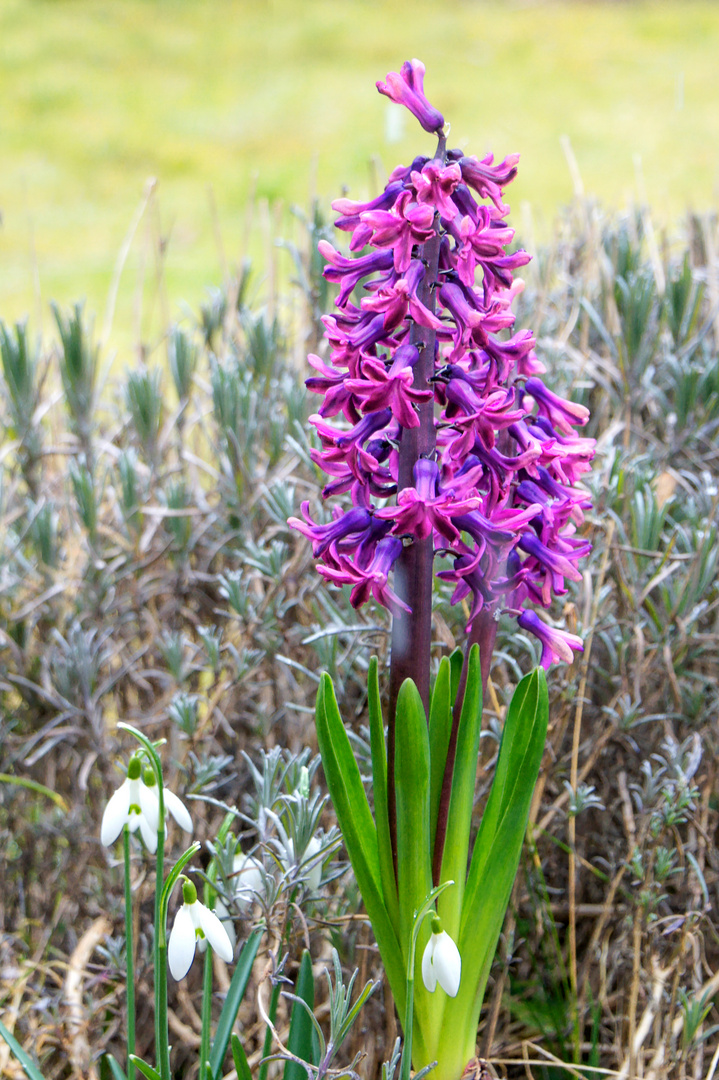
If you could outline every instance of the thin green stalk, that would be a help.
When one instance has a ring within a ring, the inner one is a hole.
[[[159,903],[159,914],[156,919],[154,956],[155,960],[155,994],[156,1068],[163,1080],[170,1080],[169,1036],[167,998],[167,913],[170,895],[183,869],[200,848],[199,842],[195,842],[183,854],[175,864],[162,888]],[[158,841],[158,855],[160,850],[160,839],[165,839],[161,832]]]
[[[211,948],[209,946],[205,951],[204,957],[203,980],[203,990],[201,1016],[201,1034],[199,1080],[212,1080],[210,1071],[207,1066],[210,1056],[211,1045],[212,993],[213,965]]]
[[[169,1037],[167,1010],[167,943],[156,947],[155,989],[156,1027],[156,1067],[160,1074],[162,1080],[170,1080]]]
[[[118,728],[130,732],[144,747],[150,761],[158,788],[158,840],[156,858],[156,874],[154,924],[154,947],[153,952],[155,987],[155,1018],[156,1064],[164,1080],[169,1080],[169,1040],[167,1011],[166,910],[166,899],[163,917],[164,871],[164,828],[165,816],[162,765],[155,746],[144,734],[131,725],[119,723]],[[164,956],[160,953],[164,946]],[[161,1054],[161,1046],[165,1050]]]
[[[161,929],[162,907],[162,896],[164,880],[164,814],[161,815],[156,860],[156,876],[154,922],[154,982],[156,1065],[165,1079],[162,1067],[163,1060],[160,1053],[161,1045],[167,1046],[169,1041],[167,1026],[167,977],[166,958],[167,948],[164,944],[164,957],[161,953],[160,938],[164,943],[166,939],[165,926]],[[167,1065],[167,1076],[169,1080],[169,1059]],[[160,986],[164,982],[164,990]],[[161,811],[163,810],[161,797]]]
[[[404,1038],[400,1069],[400,1080],[410,1080],[413,1038],[414,1002],[414,976],[416,947],[421,925],[425,918],[432,912],[432,908],[438,898],[444,890],[455,884],[453,881],[447,881],[431,890],[424,903],[415,916],[410,937],[410,947],[407,961],[406,984],[406,1001],[404,1022],[403,1026]]]
[[[136,1017],[134,975],[134,953],[132,907],[131,877],[130,872],[130,832],[129,827],[126,823],[123,830],[124,882],[126,958],[127,1040],[127,1060],[126,1071],[128,1080],[134,1080],[135,1072],[135,1066],[131,1059],[131,1055],[135,1054],[135,1037]]]

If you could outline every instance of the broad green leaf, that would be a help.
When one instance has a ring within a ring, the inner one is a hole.
[[[524,678],[517,688],[507,716],[494,780],[473,853],[463,904],[461,929],[458,943],[462,959],[462,979],[458,996],[445,1012],[440,1039],[436,1052],[449,1067],[462,1069],[474,1051],[474,1041],[484,990],[518,866],[531,802],[544,748],[548,717],[548,697],[544,671],[540,668]]]
[[[351,746],[338,709],[331,679],[325,672],[321,678],[317,696],[316,715],[316,729],[325,776],[344,841],[367,912],[370,919],[398,1009],[403,1010],[405,994],[405,969],[398,939],[383,899],[380,875],[377,833]]]
[[[314,981],[311,957],[308,950],[304,950],[302,956],[295,989],[295,996],[306,1003],[307,1010],[297,1001],[293,1002],[287,1044],[288,1050],[308,1063],[317,1065],[319,1061],[319,1049],[317,1035],[310,1016],[314,1009]],[[307,1072],[296,1062],[287,1060],[284,1070],[284,1080],[306,1080]]]
[[[429,740],[426,718],[421,698],[413,681],[407,678],[400,687],[396,708],[395,776],[397,809],[398,885],[401,939],[403,954],[407,953],[415,915],[432,888],[429,843]]]
[[[452,713],[451,684],[451,666],[449,657],[442,657],[431,696],[429,722],[430,768],[430,851],[434,850],[438,811],[448,748],[451,733]]]
[[[411,938],[416,913],[421,907],[432,888],[429,836],[429,737],[425,710],[419,693],[412,679],[406,679],[400,688],[396,708],[395,776],[397,811],[397,846],[400,940],[404,962],[408,963]],[[431,1035],[433,1012],[431,998],[421,981],[415,984],[414,993],[416,1025],[414,1031],[415,1042],[424,1044]],[[429,924],[424,922],[417,938],[417,954],[421,956],[430,934]],[[406,996],[406,967],[404,991]]]
[[[231,1049],[238,1080],[252,1080],[252,1075],[244,1048],[238,1035],[233,1032],[231,1038]]]
[[[130,1060],[141,1073],[149,1080],[161,1080],[161,1076],[160,1073],[141,1058],[136,1055],[130,1055]]]
[[[399,934],[399,911],[389,824],[387,785],[387,758],[378,674],[378,662],[376,657],[371,657],[368,680],[368,699],[373,782],[373,793],[377,834],[379,865],[384,903],[396,934]]]
[[[10,1049],[20,1063],[26,1074],[30,1080],[44,1080],[43,1075],[25,1051],[17,1040],[5,1026],[1,1021],[0,1024],[0,1034],[10,1048]]]
[[[209,1058],[210,1076],[217,1080],[222,1074],[222,1068],[229,1043],[232,1029],[249,981],[253,965],[264,930],[262,926],[254,930],[241,948],[232,978],[218,1022]]]
[[[467,659],[468,671],[457,736],[447,831],[440,878],[441,882],[452,880],[456,884],[442,895],[438,903],[438,910],[445,929],[456,942],[459,935],[464,888],[467,871],[470,837],[479,748],[482,708],[482,690],[479,646],[474,643]]]

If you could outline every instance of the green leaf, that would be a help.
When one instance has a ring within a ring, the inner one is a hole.
[[[411,679],[406,679],[400,688],[396,709],[395,779],[397,806],[397,833],[398,885],[400,920],[400,937],[403,953],[407,955],[415,914],[432,888],[429,838],[429,737],[423,704],[417,687]]]
[[[540,668],[524,678],[517,688],[508,712],[492,788],[475,844],[465,891],[458,945],[462,959],[462,979],[458,996],[444,1015],[440,1039],[434,1053],[451,1068],[461,1069],[474,1051],[474,1042],[484,990],[517,871],[532,798],[544,749],[548,718],[548,696],[544,671]]]
[[[430,700],[429,731],[430,761],[430,851],[434,850],[439,804],[451,731],[452,718],[451,697],[451,665],[449,657],[442,657]]]
[[[111,1053],[107,1053],[101,1058],[101,1063],[107,1066],[112,1074],[113,1080],[127,1080],[125,1072]]]
[[[446,837],[440,877],[441,882],[454,880],[455,886],[444,894],[438,904],[438,911],[446,931],[456,941],[459,935],[463,896],[467,869],[482,714],[482,687],[479,646],[474,643],[467,659],[468,671],[458,730]]]
[[[257,927],[251,934],[240,950],[237,963],[218,1022],[209,1058],[210,1074],[216,1080],[222,1075],[222,1068],[234,1023],[248,984],[254,962],[264,930],[264,927]]]
[[[397,810],[397,849],[400,940],[405,963],[404,997],[406,998],[406,974],[415,915],[432,889],[431,856],[429,837],[429,733],[423,704],[419,692],[412,679],[406,679],[400,688],[396,708],[395,779]],[[413,1031],[413,1056],[417,1054],[417,1060],[424,1060],[425,1041],[428,1037],[437,1010],[432,1008],[431,997],[421,982],[414,986],[415,1024]],[[417,953],[421,956],[429,937],[429,927],[425,921],[420,929],[417,941]],[[398,1010],[401,1004],[393,987]]]
[[[30,1080],[44,1080],[43,1075],[16,1039],[0,1020],[0,1034],[10,1048],[10,1049],[20,1063],[26,1074]]]
[[[464,663],[464,655],[461,648],[457,648],[450,654],[451,676],[450,699],[453,704],[456,700],[461,679],[462,670]]]
[[[130,1060],[143,1075],[149,1080],[161,1080],[160,1073],[141,1058],[134,1054],[129,1056]]]
[[[326,779],[343,838],[374,933],[398,1008],[403,1010],[405,993],[404,978],[404,964],[397,936],[383,898],[379,866],[377,834],[356,761],[338,709],[331,679],[325,672],[321,678],[317,696],[316,717],[317,737]]]
[[[244,1048],[238,1035],[233,1032],[231,1038],[231,1049],[238,1080],[252,1080],[252,1075]]]
[[[319,1048],[317,1036],[311,1018],[314,1008],[314,981],[311,957],[308,950],[304,949],[295,987],[295,996],[306,1004],[306,1009],[297,1001],[293,1002],[287,1046],[288,1050],[305,1061],[317,1065],[319,1061]],[[306,1080],[307,1072],[296,1062],[287,1060],[284,1071],[284,1080]]]
[[[378,674],[378,662],[376,657],[371,657],[368,679],[368,699],[373,782],[373,793],[377,835],[380,876],[384,903],[396,934],[399,934],[399,911],[389,824],[387,784],[387,758]]]

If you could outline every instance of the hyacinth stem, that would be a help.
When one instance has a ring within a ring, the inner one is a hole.
[[[394,585],[396,593],[412,610],[392,621],[388,736],[387,743],[388,765],[388,810],[391,843],[396,872],[397,848],[396,825],[396,797],[394,776],[396,703],[400,688],[406,678],[411,678],[417,686],[428,717],[434,545],[432,535],[423,540],[415,539],[403,549],[394,567]],[[420,458],[430,458],[435,448],[434,401],[430,399],[417,407],[420,422],[418,427],[402,429],[399,447],[398,491],[415,486],[414,467]],[[436,341],[436,331],[413,322],[409,341],[419,349],[420,357],[413,370],[413,386],[419,390],[433,389]],[[435,214],[435,233],[418,251],[426,270],[418,289],[418,300],[434,313],[440,247],[439,216]],[[446,135],[440,134],[434,160],[446,161]]]
[[[433,886],[439,885],[446,836],[459,725],[466,685],[469,653],[474,643],[478,643],[480,650],[480,665],[483,695],[486,693],[498,624],[491,611],[485,609],[480,612],[473,622],[466,646],[465,659],[453,711],[452,725],[439,804],[432,868]]]

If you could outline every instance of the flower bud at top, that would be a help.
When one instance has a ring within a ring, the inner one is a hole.
[[[197,891],[193,882],[186,878],[182,882],[183,902],[186,904],[194,904],[197,900]]]
[[[154,769],[150,766],[146,766],[143,772],[143,783],[148,787],[152,787],[156,786],[156,778]]]
[[[127,777],[132,780],[138,780],[142,772],[142,762],[139,755],[133,754],[129,760],[127,770]]]

